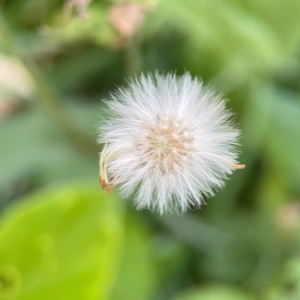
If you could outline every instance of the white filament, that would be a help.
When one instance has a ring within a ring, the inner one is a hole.
[[[202,85],[202,80],[194,79],[187,73],[180,77],[173,74],[161,75],[156,73],[152,75],[143,75],[138,79],[130,81],[128,89],[120,88],[113,94],[108,102],[110,118],[99,125],[99,143],[108,143],[104,155],[106,159],[106,171],[111,179],[111,185],[119,185],[121,195],[125,198],[132,196],[137,209],[156,209],[162,214],[166,212],[183,212],[193,206],[200,206],[203,201],[203,196],[213,196],[216,189],[223,187],[225,178],[236,168],[237,153],[236,148],[239,132],[230,121],[231,114],[225,107],[225,102],[221,97]]]

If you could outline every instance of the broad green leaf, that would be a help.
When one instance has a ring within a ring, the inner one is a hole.
[[[249,296],[235,288],[227,286],[209,286],[207,287],[201,288],[197,290],[193,290],[185,293],[175,298],[174,300],[248,300],[255,299],[250,296]]]
[[[125,300],[123,299],[137,300],[144,299],[142,300],[154,299],[154,296],[157,291],[158,283],[158,271],[157,267],[154,263],[153,246],[153,240],[143,220],[138,218],[133,214],[128,216],[126,224],[126,243],[125,250],[123,254],[121,267],[117,282],[113,289],[113,292],[110,300]]]
[[[0,300],[64,300],[68,299],[77,300],[96,300],[107,299],[115,278],[122,244],[122,214],[119,205],[113,198],[96,187],[80,186],[61,189],[57,191],[47,190],[24,200],[7,212],[0,225]]]
[[[123,253],[121,266],[116,284],[115,285],[110,300],[122,300],[126,299],[135,300],[150,300],[159,298],[162,299],[167,299],[171,292],[173,295],[178,289],[177,283],[187,276],[186,270],[188,263],[187,250],[180,241],[177,241],[163,235],[154,235],[148,227],[146,222],[141,218],[140,213],[133,213],[129,212],[127,216],[125,227],[126,231],[126,240],[125,249]]]

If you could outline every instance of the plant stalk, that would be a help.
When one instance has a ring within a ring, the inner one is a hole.
[[[38,67],[30,57],[24,53],[17,44],[0,11],[0,37],[6,50],[10,54],[20,61],[20,62],[30,75],[34,83],[37,99],[52,116],[58,124],[62,127],[73,143],[78,149],[88,154],[97,154],[97,147],[95,142],[81,128],[65,106],[60,98],[56,93],[49,85],[47,81]]]

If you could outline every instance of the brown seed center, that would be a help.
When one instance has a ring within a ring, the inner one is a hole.
[[[157,169],[161,170],[161,172],[166,173],[174,172],[177,166],[182,166],[186,157],[191,150],[193,144],[193,140],[183,124],[179,122],[170,121],[166,120],[158,120],[155,126],[147,126],[147,135],[144,143],[139,143],[139,149],[143,151],[147,160],[155,161],[155,165]]]

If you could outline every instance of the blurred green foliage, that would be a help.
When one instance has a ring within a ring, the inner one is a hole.
[[[107,299],[108,290],[115,275],[122,246],[122,215],[121,210],[112,199],[97,188],[77,188],[72,187],[57,191],[47,191],[24,200],[22,204],[12,208],[2,221],[0,232],[0,279],[1,283],[0,290],[0,299],[84,299]]]
[[[88,14],[83,17],[79,1],[47,0],[0,0],[0,267],[0,300],[46,299],[179,300],[206,300],[245,299],[280,300],[300,298],[300,158],[300,0],[145,0],[137,1],[128,22],[132,25],[132,34],[127,35],[118,27],[125,14],[112,18],[112,9],[129,1],[91,0],[84,8]],[[236,120],[242,131],[241,163],[245,163],[247,168],[234,174],[224,189],[202,209],[185,215],[160,217],[148,212],[137,212],[117,198],[117,190],[112,197],[97,188],[98,165],[94,142],[97,137],[96,121],[105,116],[103,99],[118,85],[126,85],[126,77],[153,70],[183,72],[188,70],[227,96],[229,106],[236,114]]]
[[[182,296],[176,297],[176,300],[199,300],[197,299],[206,300],[250,300],[254,297],[250,297],[236,289],[230,287],[214,286],[209,286],[198,290],[192,291],[186,293]]]

